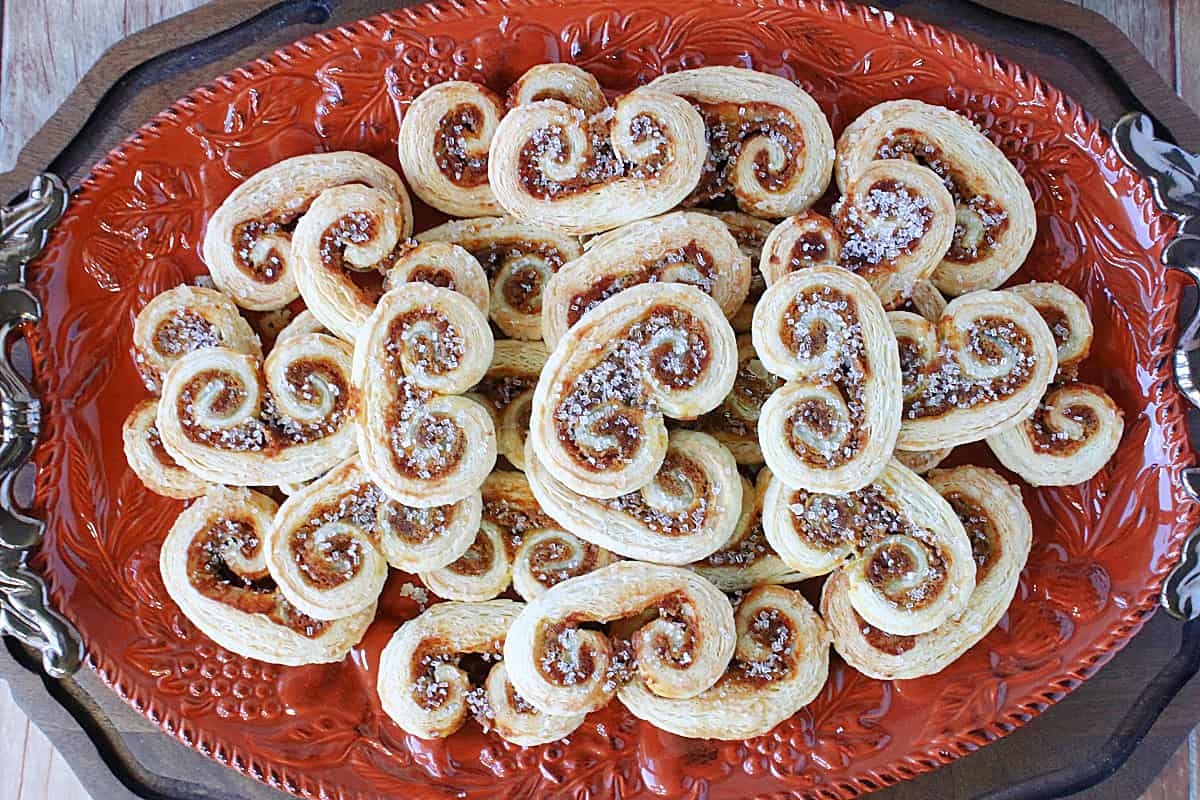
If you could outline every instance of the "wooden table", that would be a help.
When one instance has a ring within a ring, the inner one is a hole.
[[[200,0],[0,0],[0,173],[10,168],[22,146],[52,113],[94,61],[112,43],[155,22],[204,4]],[[1200,109],[1200,0],[1080,0],[1083,6],[1103,14],[1120,26],[1166,80],[1193,108]],[[46,738],[11,701],[7,687],[0,682],[0,800],[86,800],[87,795],[68,766]],[[1143,800],[1200,800],[1200,730],[1199,726],[1143,796]]]

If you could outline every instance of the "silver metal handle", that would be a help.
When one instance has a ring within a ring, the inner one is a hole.
[[[52,174],[36,177],[25,197],[12,205],[0,207],[0,633],[11,635],[41,653],[45,671],[56,678],[76,671],[82,663],[83,651],[80,635],[70,623],[50,607],[47,589],[42,577],[27,567],[29,557],[42,541],[43,523],[21,512],[14,495],[14,484],[37,444],[40,427],[40,405],[31,388],[9,358],[9,343],[14,335],[19,335],[24,325],[37,322],[42,317],[39,301],[25,287],[25,267],[44,247],[50,230],[66,209],[69,194],[61,180]]]
[[[1186,273],[1200,286],[1200,157],[1155,136],[1153,121],[1146,114],[1130,113],[1122,117],[1113,128],[1113,140],[1120,157],[1149,181],[1159,206],[1178,221],[1177,234],[1163,251],[1163,264]],[[1200,616],[1200,531],[1195,531],[1185,540],[1180,562],[1168,576],[1163,586],[1161,602],[1167,612],[1180,619],[1193,619]],[[1176,383],[1182,394],[1194,408],[1200,409],[1200,388],[1192,357],[1200,348],[1200,308],[1187,322],[1174,350],[1173,367]],[[1200,499],[1200,468],[1186,469],[1183,476],[1185,488],[1195,499]]]

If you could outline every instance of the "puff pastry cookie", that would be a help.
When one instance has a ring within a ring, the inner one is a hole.
[[[815,266],[785,275],[768,288],[754,314],[753,347],[766,370],[788,381],[764,401],[758,422],[758,434],[764,460],[778,478],[794,488],[831,493],[855,491],[878,477],[894,451],[900,426],[901,374],[895,339],[878,299],[865,279],[838,267]]]
[[[788,79],[749,69],[716,65],[666,74],[649,83],[647,89],[679,95],[693,104],[703,117],[707,142],[707,156],[699,183],[686,202],[692,204],[703,203],[731,194],[742,211],[762,217],[778,218],[804,211],[823,194],[831,179],[834,155],[834,139],[826,117],[812,97]]]
[[[680,284],[656,283],[634,286],[605,301],[588,313],[559,341],[541,375],[533,399],[530,436],[533,452],[550,475],[574,492],[590,497],[611,499],[645,487],[657,473],[667,452],[667,435],[663,415],[681,419],[693,418],[715,407],[731,390],[737,367],[735,336],[716,302],[696,288]]]
[[[165,588],[183,613],[198,629],[220,646],[249,658],[287,666],[340,661],[359,640],[374,617],[374,606],[339,620],[322,621],[304,615],[281,595],[267,571],[264,552],[267,533],[277,508],[273,500],[250,489],[215,487],[181,513],[162,544],[159,565]]]
[[[790,272],[816,265],[837,265],[841,257],[841,239],[832,221],[814,211],[807,211],[785,219],[773,228],[763,244],[759,269],[766,285],[772,284]]]
[[[969,538],[950,504],[916,474],[892,461],[873,483],[852,493],[833,495],[790,489],[774,475],[763,496],[763,527],[769,543],[791,568],[810,574],[838,571],[845,575],[851,607],[870,625],[892,634],[911,635],[931,631],[963,610],[975,585],[975,569]]]
[[[763,405],[771,394],[783,384],[782,380],[771,373],[763,364],[754,348],[751,335],[741,334],[736,339],[738,350],[738,368],[732,389],[719,407],[701,417],[695,427],[712,435],[733,454],[738,464],[753,465],[763,463],[763,458],[758,436],[758,422]]]
[[[217,287],[241,307],[256,310],[280,309],[298,296],[291,253],[291,236],[297,222],[320,193],[335,186],[359,184],[384,192],[405,210],[409,205],[408,195],[398,175],[383,163],[361,153],[336,152],[297,156],[277,163],[255,174],[230,193],[209,220],[202,247],[202,256]]]
[[[203,495],[208,491],[212,484],[181,467],[164,448],[156,422],[158,399],[153,398],[141,401],[127,417],[122,428],[123,447],[127,462],[144,485],[156,494],[177,499],[186,499]]]
[[[496,342],[492,362],[484,378],[473,390],[493,410],[496,429],[498,451],[516,468],[525,470],[525,447],[529,432],[533,393],[542,369],[550,354],[542,343],[516,340],[501,340]]]
[[[166,375],[155,421],[164,448],[181,467],[207,481],[232,485],[274,485],[285,475],[291,482],[303,482],[322,474],[353,453],[358,401],[351,375],[351,351],[347,344],[322,333],[290,337],[276,345],[262,363],[254,356],[221,347],[195,351],[178,360]]]
[[[777,586],[759,586],[746,593],[735,611],[737,642],[734,656],[722,677],[711,688],[692,698],[667,698],[656,695],[637,677],[619,690],[618,697],[633,715],[671,733],[690,738],[740,740],[765,734],[816,698],[828,678],[830,637],[824,623],[800,593]]]
[[[355,345],[354,376],[363,396],[358,432],[358,445],[363,465],[386,494],[409,506],[426,507],[453,503],[477,491],[496,460],[495,432],[490,415],[478,402],[459,396],[481,380],[493,355],[493,339],[485,317],[464,295],[426,283],[404,283],[383,295]]]
[[[632,286],[648,283],[674,282],[694,286],[714,298],[727,318],[737,312],[746,298],[750,282],[750,264],[726,226],[716,217],[689,212],[676,212],[633,223],[589,240],[582,256],[564,265],[548,282],[542,298],[542,337],[552,350],[564,333],[589,311],[610,297]]]
[[[1008,484],[994,471],[972,465],[938,471],[930,475],[930,484],[948,501],[967,530],[976,567],[977,584],[963,610],[940,626],[921,634],[909,636],[889,634],[864,622],[852,605],[848,577],[841,573],[833,575],[824,585],[820,609],[832,634],[834,647],[849,665],[866,675],[883,680],[911,679],[940,672],[988,634],[1008,609],[1031,547],[1032,523],[1017,487]]]
[[[489,660],[499,657],[509,626],[524,606],[504,599],[481,603],[446,602],[435,605],[401,625],[381,653],[377,689],[384,712],[407,733],[425,739],[445,738],[458,730],[472,712],[487,729],[494,727],[502,737],[526,747],[563,738],[584,722],[584,714],[556,715],[541,713],[524,701],[507,680],[503,662],[491,666],[484,686],[475,687],[459,662],[464,654],[480,654]]]
[[[731,604],[715,586],[686,569],[623,561],[558,584],[527,605],[509,629],[503,652],[509,679],[523,698],[541,711],[558,714],[583,714],[602,707],[635,672],[650,692],[660,697],[692,698],[709,688],[721,678],[733,654],[736,634]],[[617,648],[605,633],[581,627],[584,622],[605,622],[636,616],[648,610],[656,615],[631,632],[626,646]]]
[[[1036,235],[1036,216],[1032,198],[1019,173],[998,148],[971,121],[946,108],[912,100],[899,100],[882,103],[868,110],[845,129],[837,142],[837,183],[844,189],[875,159],[907,159],[936,171],[953,197],[956,212],[953,240],[933,275],[933,281],[942,292],[956,296],[971,291],[997,288],[1023,264]]]
[[[488,177],[494,194],[505,210],[516,218],[573,234],[595,233],[669,211],[686,198],[698,183],[706,154],[704,121],[690,104],[678,97],[642,88],[618,98],[614,105],[592,115],[556,99],[543,100],[513,108],[498,125],[489,152]]]
[[[933,450],[981,440],[1031,416],[1057,369],[1057,350],[1053,336],[1037,310],[1014,293],[1002,291],[981,291],[958,297],[949,304],[935,325],[914,313],[894,312],[889,317],[900,349],[904,386],[904,405],[898,447],[907,450]]]

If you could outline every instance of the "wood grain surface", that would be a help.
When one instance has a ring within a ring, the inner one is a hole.
[[[57,108],[85,72],[111,44],[155,22],[202,5],[205,0],[0,0],[0,173],[12,167],[21,148]],[[1179,95],[1195,109],[1200,109],[1200,0],[1072,0],[1116,23]],[[85,800],[89,797],[53,746],[11,701],[7,686],[0,682],[0,800]],[[1197,764],[1200,760],[1200,728],[1196,729],[1141,800],[1200,800]]]

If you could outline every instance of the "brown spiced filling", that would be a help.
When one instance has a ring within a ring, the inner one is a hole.
[[[798,638],[787,615],[774,608],[762,607],[755,611],[746,628],[745,635],[769,654],[766,658],[754,661],[736,659],[730,664],[727,674],[739,683],[759,686],[788,678],[794,670],[795,661],[792,657],[798,644]]]
[[[894,263],[915,250],[932,225],[933,215],[928,199],[896,180],[882,179],[846,198],[838,208],[835,217],[835,227],[843,242],[840,258],[841,265],[865,277],[889,270]]]
[[[488,158],[486,147],[479,153],[471,153],[467,139],[477,139],[482,132],[484,124],[483,115],[476,106],[462,103],[441,118],[434,139],[434,157],[440,171],[447,180],[463,189],[470,189],[487,183]]]
[[[607,508],[630,515],[655,532],[669,536],[686,536],[702,529],[708,517],[708,511],[713,502],[712,489],[703,470],[693,462],[677,453],[668,451],[660,468],[652,482],[659,493],[688,502],[686,510],[675,512],[665,511],[646,502],[645,490],[640,490],[614,498],[599,501]]]
[[[307,210],[311,198],[300,207],[285,214],[277,214],[244,221],[233,226],[232,237],[234,261],[245,273],[260,283],[274,283],[282,277],[288,255],[272,245],[265,253],[255,253],[260,240],[270,237],[281,237],[289,240],[300,218]]]
[[[384,533],[393,536],[410,545],[425,545],[444,533],[447,527],[453,522],[456,506],[452,504],[423,508],[410,507],[389,499],[378,508],[379,526]]]
[[[773,169],[766,152],[760,152],[755,159],[754,174],[759,187],[767,192],[786,191],[793,182],[803,160],[805,144],[801,128],[787,111],[770,103],[736,102],[703,103],[688,97],[705,121],[708,152],[697,187],[688,198],[688,204],[698,204],[721,197],[732,189],[736,193],[734,174],[737,160],[746,141],[758,137],[767,137],[781,149],[784,157],[782,169]]]
[[[225,554],[235,549],[242,558],[255,561],[263,544],[251,520],[228,517],[215,520],[193,538],[187,550],[188,581],[201,595],[246,613],[264,615],[273,622],[308,638],[315,638],[325,631],[329,623],[312,619],[295,609],[278,591],[265,566],[251,572],[238,572],[226,560]]]
[[[980,583],[987,577],[1000,555],[1001,540],[989,515],[981,506],[962,493],[953,491],[944,495],[963,525],[969,538],[976,567],[976,584]]]
[[[476,536],[472,544],[465,553],[445,568],[456,575],[475,577],[485,574],[493,565],[498,557],[491,539],[482,529]]]
[[[667,280],[694,286],[711,295],[717,275],[717,267],[711,254],[696,242],[692,241],[651,260],[645,260],[639,265],[621,265],[622,272],[609,272],[595,281],[585,290],[573,296],[568,304],[567,319],[569,325],[573,325],[586,313],[607,299],[632,286]]]
[[[221,345],[221,336],[217,328],[204,317],[188,309],[177,309],[174,313],[160,321],[155,330],[153,338],[154,346],[157,352],[168,357],[179,357],[199,349],[214,347]]]
[[[1060,410],[1060,413],[1080,426],[1082,435],[1077,438],[1072,437],[1069,433],[1053,428],[1049,421],[1050,410],[1045,404],[1041,404],[1030,418],[1023,424],[1030,435],[1031,443],[1038,452],[1060,456],[1071,456],[1083,447],[1099,428],[1100,422],[1092,408],[1085,405],[1076,405]]]

